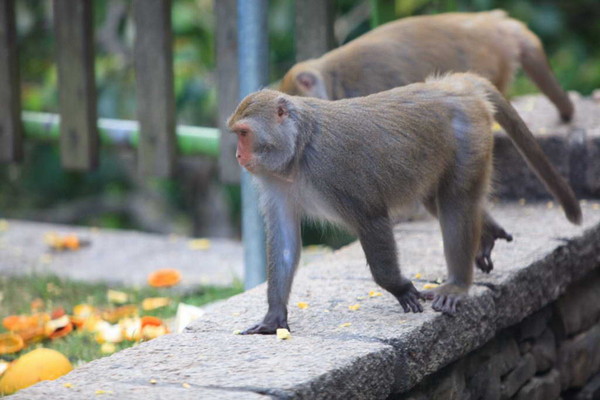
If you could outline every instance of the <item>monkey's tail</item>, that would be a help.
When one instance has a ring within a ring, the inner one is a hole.
[[[488,82],[482,79],[481,81],[485,86],[485,90],[489,100],[495,106],[495,118],[508,134],[522,156],[527,162],[530,168],[535,172],[538,177],[545,185],[548,190],[562,206],[568,220],[574,224],[581,224],[582,220],[582,214],[580,206],[570,186],[549,161],[533,135],[517,112],[507,100]]]

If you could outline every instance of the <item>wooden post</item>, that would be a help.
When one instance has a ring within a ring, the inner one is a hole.
[[[312,58],[317,58],[334,47],[334,9],[332,0],[296,0],[296,28],[295,33],[296,57],[296,61],[301,61]]]
[[[138,166],[141,174],[163,177],[171,176],[175,162],[176,153],[175,118],[175,105],[173,79],[173,43],[171,24],[171,0],[133,0],[133,13],[136,30],[135,41],[135,64],[138,116],[140,127],[140,140],[138,152]]]
[[[15,18],[14,0],[5,0],[0,3],[0,162],[4,163],[20,161],[23,155],[20,93],[20,80],[18,66],[18,59],[16,39]]]
[[[94,71],[93,2],[89,0],[54,0],[54,23],[56,39],[56,54],[58,66],[58,79],[59,107],[61,119],[61,134],[60,145],[63,168],[87,170],[97,167],[98,161],[98,145],[99,141],[97,128],[96,91]]]
[[[236,0],[214,0],[214,6],[216,17],[216,48],[217,70],[218,110],[218,126],[221,132],[220,141],[220,151],[219,162],[220,180],[225,183],[234,184],[240,184],[240,168],[235,156],[236,146],[236,136],[229,133],[225,124],[226,120],[238,104],[239,98],[238,55],[237,36],[238,32],[237,23],[237,8]]]

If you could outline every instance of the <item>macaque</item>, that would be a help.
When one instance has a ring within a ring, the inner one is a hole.
[[[246,330],[244,334],[272,334],[279,328],[288,328],[287,303],[301,248],[300,226],[302,215],[326,219],[343,226],[358,236],[375,282],[396,297],[405,312],[422,312],[421,298],[433,300],[432,309],[454,315],[460,302],[467,294],[473,279],[473,266],[485,216],[483,206],[488,190],[492,168],[493,137],[491,128],[494,117],[506,131],[530,166],[562,206],[570,222],[581,223],[581,209],[568,184],[555,170],[518,114],[489,81],[474,74],[453,74],[363,97],[336,101],[294,96],[271,90],[263,90],[246,96],[228,121],[228,128],[239,137],[236,155],[240,165],[252,174],[258,184],[267,233],[268,311],[262,322]],[[397,208],[421,200],[437,217],[441,226],[448,277],[446,283],[430,291],[420,293],[400,271],[390,216]]]
[[[280,90],[289,94],[336,100],[352,97],[364,96],[407,84],[424,81],[429,75],[450,72],[474,72],[490,80],[500,92],[506,93],[516,69],[519,65],[556,107],[563,121],[570,121],[573,115],[573,106],[568,96],[562,89],[551,71],[541,42],[538,37],[521,22],[510,18],[501,9],[487,12],[471,13],[452,13],[410,17],[385,24],[340,47],[325,54],[319,58],[298,63],[286,74],[281,83]]]

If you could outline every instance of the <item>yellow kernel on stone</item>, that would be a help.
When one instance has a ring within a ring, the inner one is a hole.
[[[349,308],[349,310],[354,311],[358,310],[360,308],[360,304],[353,304],[355,305],[351,305],[347,308]]]
[[[291,338],[291,334],[288,329],[282,328],[278,328],[276,331],[276,333],[277,339],[282,340],[287,340]]]
[[[416,273],[414,277],[415,279],[419,279],[422,278],[422,274],[420,273]]]
[[[210,248],[211,246],[211,241],[208,239],[201,238],[199,239],[194,239],[189,241],[188,244],[190,249],[195,250],[206,250]]]
[[[73,386],[73,384],[71,383],[67,383],[69,382],[65,383],[64,382],[63,387],[68,388],[72,388]]]
[[[303,309],[305,309],[309,307],[309,304],[305,302],[299,302],[296,304],[298,308]]]
[[[343,323],[338,326],[341,328],[343,328],[351,326],[351,323],[347,322],[345,323]]]
[[[382,293],[377,291],[370,291],[369,293],[369,297],[375,297],[382,296]]]
[[[357,296],[356,299],[359,300],[363,300],[367,297],[363,296]]]
[[[494,132],[502,130],[502,129],[499,123],[498,122],[494,122],[492,125],[492,131],[494,131]]]
[[[546,206],[548,209],[552,209],[554,206],[554,202],[550,201],[548,202],[547,202]]]
[[[240,330],[234,330],[232,333],[235,335],[240,335],[242,331]]]
[[[151,379],[150,378],[149,383],[154,385],[155,383],[156,385],[157,381],[156,379]]]
[[[423,289],[431,289],[435,288],[439,286],[439,284],[433,283],[428,283],[424,285],[423,284]]]
[[[187,383],[182,383],[182,387],[188,389],[192,386],[191,385]]]

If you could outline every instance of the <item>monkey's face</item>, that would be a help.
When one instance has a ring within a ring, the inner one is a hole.
[[[243,101],[229,121],[230,130],[237,135],[237,142],[236,157],[240,165],[251,173],[259,175],[261,174],[287,176],[291,171],[296,149],[297,129],[293,120],[290,116],[290,101],[276,92],[262,91],[250,96],[255,97]],[[241,118],[237,118],[238,114]]]

